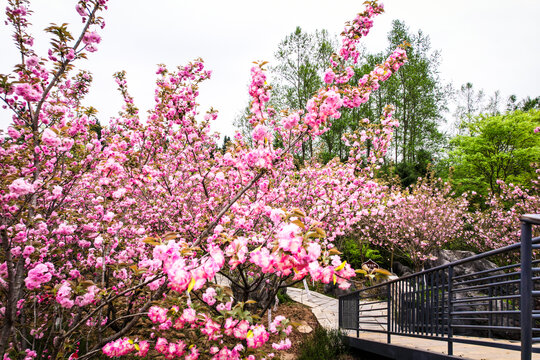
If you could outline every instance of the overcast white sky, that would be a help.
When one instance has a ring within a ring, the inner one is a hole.
[[[86,103],[97,107],[102,124],[117,113],[122,103],[111,74],[126,69],[129,86],[142,115],[153,105],[153,98],[156,64],[164,63],[171,67],[184,64],[197,57],[202,57],[207,67],[213,71],[213,77],[200,88],[201,114],[211,106],[221,111],[213,129],[224,134],[233,134],[232,121],[248,101],[247,88],[250,67],[255,60],[272,60],[277,44],[298,25],[308,32],[324,28],[333,33],[341,33],[345,21],[352,19],[362,8],[362,0],[336,0],[332,2],[319,0],[276,0],[263,2],[248,0],[219,1],[215,0],[111,0],[107,11],[103,15],[108,25],[100,32],[102,39],[98,52],[91,54],[88,61],[78,63],[80,67],[91,71],[94,75],[94,83]],[[488,95],[499,89],[504,98],[515,93],[519,98],[540,95],[540,69],[537,62],[540,57],[540,0],[454,0],[450,1],[428,0],[386,0],[385,4],[386,12],[375,19],[375,26],[364,42],[370,52],[386,49],[386,35],[393,19],[402,19],[414,31],[420,29],[431,38],[432,47],[442,53],[441,76],[458,87],[465,82],[472,82],[478,89],[483,88]],[[73,30],[80,28],[80,19],[74,10],[75,0],[35,0],[32,5],[37,50],[45,57],[48,41],[41,31],[51,22],[74,24]],[[11,41],[11,28],[0,23],[0,73],[9,73],[19,58]],[[0,109],[0,128],[5,129],[10,120],[10,113]],[[4,10],[8,1],[0,0],[0,8]]]

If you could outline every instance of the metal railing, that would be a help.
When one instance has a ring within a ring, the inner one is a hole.
[[[521,242],[443,265],[387,282],[376,285],[339,297],[339,328],[349,330],[355,330],[358,338],[360,331],[383,333],[387,335],[387,342],[391,343],[391,335],[408,336],[446,341],[448,345],[448,354],[453,356],[453,343],[463,343],[501,348],[521,351],[521,360],[530,360],[533,352],[540,353],[540,348],[532,346],[540,341],[540,268],[540,259],[533,258],[533,250],[540,250],[540,237],[532,238],[532,225],[540,225],[540,215],[526,215],[521,218]],[[468,270],[463,265],[482,262],[487,269],[479,271]],[[509,265],[497,266],[487,260],[491,258],[511,262],[513,258],[520,261]],[[481,338],[521,340],[521,346],[510,342],[487,341]]]

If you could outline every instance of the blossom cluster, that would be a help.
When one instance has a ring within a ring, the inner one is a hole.
[[[345,61],[352,57],[353,62],[357,63],[359,55],[357,48],[357,45],[361,37],[366,36],[369,32],[373,25],[373,17],[384,12],[384,8],[383,4],[379,4],[375,0],[367,4],[364,12],[357,15],[354,20],[348,23],[342,34],[343,38],[342,41],[342,47],[339,52],[340,55]]]

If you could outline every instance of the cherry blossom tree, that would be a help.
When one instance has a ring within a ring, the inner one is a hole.
[[[501,194],[494,194],[486,201],[487,209],[483,211],[478,210],[470,214],[468,221],[472,224],[471,229],[475,229],[467,232],[467,241],[480,251],[486,251],[513,244],[519,242],[521,234],[520,223],[520,217],[525,214],[533,214],[538,213],[540,206],[540,170],[536,164],[532,164],[536,169],[537,179],[532,181],[532,187],[528,189],[511,183],[506,183],[500,180],[496,181],[501,190]]]
[[[452,192],[450,184],[430,176],[419,179],[417,183],[404,190],[397,188],[389,189],[386,196],[371,213],[358,223],[358,232],[360,237],[374,244],[388,249],[392,254],[396,253],[409,258],[416,270],[421,270],[426,260],[435,258],[434,251],[451,242],[463,238],[466,221],[468,202],[465,195],[456,197]]]
[[[28,0],[10,0],[6,13],[22,60],[12,74],[0,76],[0,97],[14,118],[0,145],[0,233],[2,244],[0,255],[1,318],[0,355],[4,358],[89,358],[104,353],[111,358],[126,355],[173,358],[251,359],[274,356],[259,349],[271,339],[274,350],[290,348],[288,320],[279,316],[265,324],[261,317],[269,310],[279,289],[306,278],[347,288],[355,271],[337,255],[331,240],[351,229],[382,195],[373,174],[386,150],[397,122],[392,117],[393,108],[387,107],[381,121],[361,120],[358,131],[346,137],[352,151],[348,163],[313,164],[297,171],[292,159],[304,142],[325,133],[342,108],[358,107],[407,60],[401,47],[353,86],[347,84],[353,74],[351,65],[358,59],[357,43],[373,26],[373,17],[383,12],[382,6],[373,1],[345,27],[342,50],[333,56],[322,87],[303,109],[293,109],[279,114],[267,107],[269,92],[263,63],[251,68],[251,142],[239,134],[223,153],[217,145],[218,135],[211,132],[210,125],[218,116],[214,110],[201,117],[197,109],[198,85],[212,76],[199,59],[173,70],[158,66],[154,107],[147,119],[141,120],[126,83],[125,72],[114,75],[125,104],[120,117],[98,131],[93,109],[82,104],[92,78],[87,72],[74,73],[74,64],[96,50],[100,41],[99,28],[105,25],[99,14],[106,9],[107,0],[80,0],[75,7],[85,24],[78,38],[73,36],[66,25],[51,25],[52,42],[46,58],[34,53],[32,36],[27,32],[30,12]],[[279,132],[284,147],[274,147],[272,137]],[[217,277],[227,279],[234,292],[218,284]]]

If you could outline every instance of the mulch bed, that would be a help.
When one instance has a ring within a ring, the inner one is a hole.
[[[320,326],[315,316],[307,306],[294,302],[289,302],[284,304],[280,304],[276,310],[272,312],[272,317],[279,315],[285,316],[289,320],[294,323],[300,323],[309,325],[314,330]],[[300,345],[303,340],[311,335],[311,333],[302,333],[297,330],[293,325],[293,329],[289,337],[293,346],[285,351],[276,352],[271,346],[272,340],[276,341],[280,341],[276,338],[271,337],[269,342],[262,348],[268,352],[273,352],[276,354],[276,358],[287,359],[295,359],[300,349]]]

